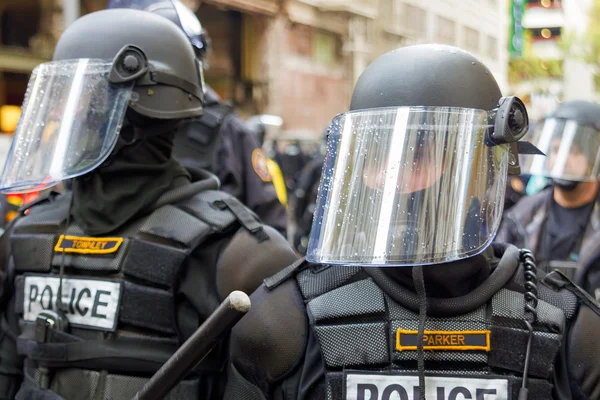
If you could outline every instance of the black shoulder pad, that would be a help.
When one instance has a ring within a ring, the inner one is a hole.
[[[304,304],[295,280],[288,280],[272,291],[267,291],[263,285],[251,296],[252,306],[250,312],[233,328],[230,345],[230,358],[234,366],[245,379],[258,387],[265,393],[269,393],[270,387],[293,370],[303,357],[308,335],[308,324]]]
[[[217,265],[217,274],[216,278],[219,294],[223,298],[234,290],[241,290],[247,293],[251,293],[258,288],[264,279],[278,272],[297,260],[296,255],[284,237],[272,227],[265,225],[261,227],[268,240],[258,241],[249,230],[243,228],[239,229],[221,253]]]

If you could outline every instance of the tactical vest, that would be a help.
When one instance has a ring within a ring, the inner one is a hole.
[[[205,105],[202,117],[182,121],[175,136],[173,152],[176,158],[185,166],[209,170],[214,173],[218,173],[215,169],[215,154],[217,145],[219,141],[219,134],[221,126],[226,117],[234,111],[230,104],[213,101]]]
[[[298,273],[296,278],[305,301],[310,324],[317,337],[326,371],[327,398],[333,400],[344,399],[381,400],[397,399],[408,400],[419,399],[419,383],[417,365],[417,352],[418,314],[400,304],[383,291],[362,268],[332,266],[316,270],[308,268]],[[516,399],[521,385],[528,334],[525,322],[525,298],[523,293],[508,289],[509,284],[495,294],[487,303],[464,314],[446,318],[427,317],[423,341],[425,365],[425,387],[427,400],[447,400],[470,399],[485,400]],[[567,321],[575,315],[578,305],[575,295],[567,291],[555,292],[545,288],[540,291],[532,348],[532,354],[528,377],[529,400],[547,400],[552,398],[552,377],[554,361],[560,348]],[[512,278],[512,285],[524,285],[520,267]]]
[[[17,342],[18,352],[26,358],[26,373],[34,378],[40,386],[45,378],[47,387],[67,399],[94,398],[108,399],[131,398],[177,349],[181,342],[176,319],[176,289],[181,269],[191,252],[202,245],[212,246],[218,254],[218,242],[230,238],[242,224],[255,231],[261,226],[250,214],[242,215],[245,208],[235,199],[222,191],[204,191],[176,204],[169,204],[158,208],[149,215],[129,225],[111,237],[87,238],[79,227],[72,223],[65,229],[71,195],[62,195],[51,201],[32,207],[27,215],[18,220],[11,236],[11,246],[15,275],[15,309],[20,318],[21,334]],[[69,323],[69,330],[62,332],[58,329],[46,329],[35,322],[43,310],[56,310],[61,266],[65,267],[62,281],[62,301]],[[194,378],[181,382],[166,398],[179,399],[203,399],[202,375],[220,367],[208,365],[199,369]],[[220,299],[208,290],[206,297],[216,305]],[[199,282],[198,287],[212,288],[216,284]],[[217,260],[216,254],[205,259]],[[215,265],[204,265],[208,270]],[[215,276],[213,270],[206,275]]]

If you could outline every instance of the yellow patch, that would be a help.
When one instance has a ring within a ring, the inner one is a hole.
[[[115,253],[119,248],[124,238],[102,238],[82,237],[63,235],[61,235],[54,249],[55,252],[77,253],[82,254],[106,254]]]
[[[264,182],[271,182],[272,178],[268,168],[267,158],[262,149],[258,148],[253,150],[252,155],[252,165],[255,172]]]
[[[474,331],[432,331],[424,330],[423,347],[424,350],[453,350],[458,351],[475,350],[490,351],[490,330]],[[417,341],[418,331],[414,330],[404,330],[399,328],[396,333],[396,351],[417,350]]]

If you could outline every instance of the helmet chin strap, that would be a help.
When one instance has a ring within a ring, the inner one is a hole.
[[[580,182],[563,179],[552,179],[553,184],[564,191],[570,192],[573,191],[579,186]]]

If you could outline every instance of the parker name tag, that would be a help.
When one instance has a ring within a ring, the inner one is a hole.
[[[115,331],[121,296],[121,282],[91,279],[80,279],[64,277],[62,283],[62,302],[67,310],[66,315],[71,325],[99,330]],[[26,276],[24,286],[24,319],[28,321],[35,321],[39,313],[45,310],[56,310],[58,291],[60,279],[55,277],[41,276]]]
[[[447,350],[462,351],[473,350],[490,351],[490,330],[474,331],[433,331],[425,330],[423,338],[423,350]],[[417,345],[418,331],[414,330],[404,330],[399,328],[396,333],[396,351],[417,350]]]
[[[419,381],[418,376],[408,376],[384,374],[347,373],[346,378],[346,400],[411,400],[419,398]],[[428,376],[425,380],[425,399],[430,400],[461,400],[465,399],[482,400],[508,400],[508,381],[504,379],[492,379],[457,377]]]

